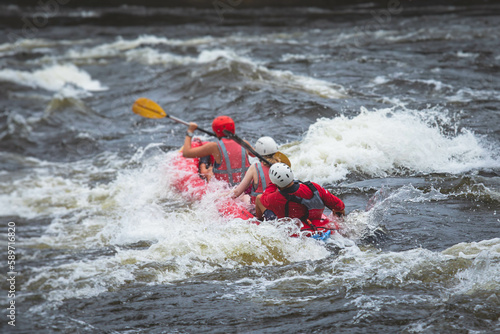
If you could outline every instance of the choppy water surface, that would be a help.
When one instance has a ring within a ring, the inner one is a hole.
[[[16,328],[8,326],[4,311],[0,331],[24,333],[43,332],[262,333],[500,333],[500,76],[500,6],[412,8],[402,2],[401,10],[388,16],[377,15],[381,9],[365,5],[335,9],[300,8],[255,10],[238,8],[221,16],[213,9],[155,9],[138,7],[59,9],[36,33],[24,27],[20,17],[36,17],[36,8],[1,6],[0,69],[0,213],[3,229],[1,241],[7,243],[7,222],[17,223]],[[212,118],[223,113],[237,121],[237,134],[252,142],[263,135],[272,135],[290,158],[297,177],[321,183],[346,202],[348,215],[342,231],[325,244],[309,238],[288,238],[286,223],[257,225],[219,217],[209,196],[200,203],[187,201],[171,187],[174,176],[169,162],[183,142],[185,126],[170,121],[143,119],[130,111],[134,99],[145,96],[156,101],[169,113],[209,129]],[[7,268],[0,273],[5,297]]]

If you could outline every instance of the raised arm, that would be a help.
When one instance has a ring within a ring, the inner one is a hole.
[[[217,143],[213,142],[208,143],[198,147],[193,148],[191,145],[192,134],[197,127],[197,123],[190,123],[186,135],[182,152],[184,157],[189,158],[198,158],[203,157],[208,155],[212,155],[217,163],[220,163],[221,161],[220,153],[218,148]]]

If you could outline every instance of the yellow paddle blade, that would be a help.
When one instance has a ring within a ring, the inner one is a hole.
[[[286,164],[287,165],[291,168],[291,163],[287,156],[283,153],[278,151],[273,156],[273,158],[281,162]]]
[[[151,100],[146,98],[138,98],[134,103],[132,107],[133,112],[143,117],[157,119],[166,117],[167,115],[165,112],[158,104]]]

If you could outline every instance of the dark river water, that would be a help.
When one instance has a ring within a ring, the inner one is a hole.
[[[0,4],[0,207],[2,253],[0,333],[500,333],[500,5],[412,7],[412,2],[402,0],[397,9],[367,4],[331,9],[309,8],[254,9],[218,7],[202,9],[140,7],[68,8],[61,5],[43,16],[40,8]],[[235,119],[237,135],[253,143],[263,135],[272,135],[290,159],[297,178],[318,182],[345,201],[347,215],[341,231],[326,242],[287,236],[287,222],[267,222],[258,226],[241,220],[220,217],[212,204],[217,191],[200,202],[191,202],[173,189],[172,158],[183,142],[186,127],[168,119],[150,120],[134,114],[130,107],[139,96],[157,101],[168,113],[209,129],[213,117],[224,114]]]

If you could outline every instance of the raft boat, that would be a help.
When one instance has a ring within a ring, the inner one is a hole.
[[[188,197],[193,200],[201,200],[208,190],[208,182],[199,175],[199,158],[184,158],[181,152],[178,152],[171,164],[176,171],[175,180],[172,186],[181,194]],[[248,220],[258,225],[260,223],[252,213],[240,202],[229,197],[220,197],[214,203],[221,216],[233,219],[238,218],[244,220]],[[332,233],[339,230],[339,223],[341,219],[335,216],[330,215],[329,217],[323,215],[322,223],[313,228],[304,225],[301,230],[307,236],[322,240],[328,239]],[[192,148],[205,144],[196,138],[192,142]],[[299,235],[291,235],[295,237]]]

